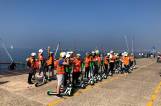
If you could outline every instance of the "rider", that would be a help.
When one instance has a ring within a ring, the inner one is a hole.
[[[60,59],[59,57],[58,63],[56,69],[57,67],[56,71],[57,69],[57,83],[58,81],[57,86],[57,96],[60,96],[60,90],[61,86],[64,86],[64,81],[65,67],[63,66],[70,64],[66,62],[65,63],[65,59],[66,53],[65,52],[61,52],[60,55]]]
[[[135,67],[135,58],[133,53],[131,53],[130,58],[130,67],[136,68]]]
[[[125,69],[126,74],[127,73],[131,73],[129,71],[129,65],[130,59],[127,52],[125,52],[123,58],[123,65]]]
[[[95,50],[97,51],[93,51],[92,55],[93,54],[94,70],[94,76],[97,75],[98,75],[99,70],[101,62],[101,59],[99,55],[99,50]]]
[[[64,86],[68,85],[67,84],[67,82],[71,82],[72,81],[71,77],[72,79],[72,73],[73,65],[72,58],[73,60],[72,56],[73,52],[67,52],[65,58],[65,62],[68,62],[68,65],[65,65],[65,76],[64,80],[65,78],[64,82]]]
[[[74,66],[73,73],[73,85],[76,84],[78,84],[80,75],[81,73],[81,63],[80,54],[76,54],[76,56],[73,62]]]
[[[49,56],[47,61],[46,61],[48,69],[49,74],[48,79],[50,79],[50,72],[52,72],[52,78],[54,75],[54,53],[53,52],[49,52],[48,54]]]
[[[86,53],[86,56],[84,61],[85,63],[85,78],[89,79],[87,78],[89,78],[89,74],[90,66],[91,58],[89,54],[90,53]]]
[[[30,57],[26,59],[27,63],[27,69],[29,69],[28,82],[30,84],[34,84],[32,81],[32,77],[34,74],[36,70],[35,65],[36,67],[36,58],[35,60],[36,53],[31,53]]]
[[[44,62],[43,49],[39,49],[38,53],[38,57],[39,67],[39,73],[40,75],[42,71],[43,73],[44,69]]]
[[[110,74],[109,73],[108,69],[109,61],[109,56],[110,54],[108,52],[107,54],[104,58],[104,63],[105,69],[104,70],[106,75]]]
[[[111,76],[113,76],[114,72],[115,61],[116,59],[114,53],[114,51],[110,51],[109,62],[110,69],[108,70],[111,72]]]

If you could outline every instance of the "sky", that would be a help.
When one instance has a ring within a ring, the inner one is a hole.
[[[131,49],[132,39],[134,40],[134,49],[137,50],[150,49],[154,46],[159,49],[161,49],[161,0],[0,0],[0,37],[3,39],[7,46],[14,45],[15,48],[43,48],[48,46],[55,47],[59,41],[62,48],[88,48],[92,49],[97,47],[98,48],[102,48],[102,47],[110,49],[126,50],[127,49],[125,41],[125,37],[127,38],[129,49]]]

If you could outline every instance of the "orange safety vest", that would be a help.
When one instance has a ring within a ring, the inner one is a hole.
[[[53,65],[54,65],[54,58],[51,56],[50,56],[46,63],[47,63],[48,66]]]
[[[91,58],[90,57],[86,57],[85,60],[85,67],[89,67],[90,65]]]
[[[55,60],[57,61],[54,61],[54,69],[57,69],[58,63],[59,65],[59,60]]]
[[[98,60],[98,64],[101,64],[101,57],[100,56],[96,56],[97,60]]]
[[[39,62],[31,58],[30,57],[29,61],[31,64],[31,68],[38,69],[39,67]]]
[[[74,67],[73,71],[76,72],[80,72],[81,66],[81,61],[78,59],[76,59],[72,62],[74,63]]]
[[[108,59],[109,59],[106,55],[104,58],[104,64],[107,64],[105,65],[109,64]]]
[[[58,63],[56,68],[57,72],[57,74],[65,74],[65,70],[64,65],[60,65],[59,62],[61,60],[58,60]]]
[[[131,59],[127,56],[123,58],[123,64],[125,65],[129,65],[129,60]]]

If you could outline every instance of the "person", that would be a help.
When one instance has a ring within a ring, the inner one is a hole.
[[[36,58],[35,60],[36,53],[31,53],[31,56],[30,57],[26,59],[27,63],[27,69],[29,69],[28,82],[28,84],[34,84],[32,81],[32,77],[34,74],[36,70]]]
[[[89,76],[90,66],[91,59],[89,53],[86,53],[86,56],[84,61],[85,65],[85,78],[87,78],[88,80]]]
[[[132,52],[129,58],[130,60],[130,67],[134,68],[134,60],[135,62],[134,54]]]
[[[94,76],[99,74],[99,70],[101,62],[101,59],[99,55],[99,51],[97,50],[92,53],[93,55],[94,69]]]
[[[104,71],[106,75],[109,75],[109,71],[108,67],[109,63],[109,53],[107,53],[107,54],[104,58],[104,67],[105,67]]]
[[[15,70],[16,68],[16,63],[13,61],[9,66],[9,70]]]
[[[38,57],[39,67],[39,75],[40,75],[42,71],[44,75],[44,69],[45,61],[44,63],[45,60],[43,54],[43,49],[39,49],[38,53]]]
[[[66,55],[64,61],[65,59],[65,63],[66,62],[69,64],[64,66],[65,68],[65,77],[64,80],[65,78],[64,82],[64,86],[68,86],[67,85],[68,82],[72,82],[72,78],[73,68],[73,54],[75,53],[71,52],[66,52]]]
[[[109,67],[110,65],[109,72],[111,72],[111,76],[113,76],[114,72],[115,60],[116,59],[114,53],[114,51],[110,51],[109,62]]]
[[[48,79],[50,79],[50,71],[52,74],[52,78],[54,75],[54,53],[53,52],[49,52],[49,56],[47,61],[46,62],[48,68],[48,72],[49,76],[48,74]]]
[[[76,58],[75,56],[73,63],[74,64],[73,73],[73,85],[78,84],[80,75],[81,73],[81,63],[80,54],[76,54]]]
[[[59,57],[58,63],[56,69],[57,67],[56,71],[57,69],[57,95],[59,98],[60,94],[60,90],[61,86],[64,86],[64,79],[65,69],[65,65],[68,65],[70,63],[65,62],[65,58],[66,54],[65,52],[61,52],[60,55],[60,59]]]
[[[126,54],[125,52],[123,59],[123,65],[125,69],[126,74],[127,73],[131,73],[129,71],[129,65],[130,59],[127,52]]]

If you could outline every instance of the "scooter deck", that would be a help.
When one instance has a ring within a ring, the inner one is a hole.
[[[52,95],[57,95],[57,92],[49,91],[47,91],[47,95],[51,96]]]

